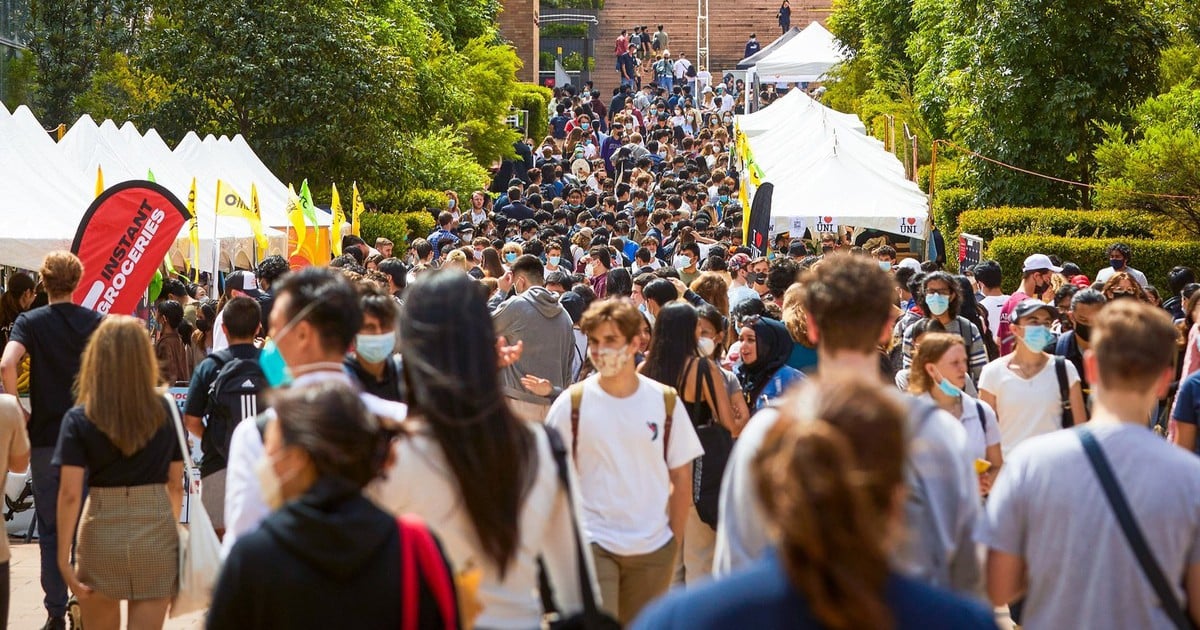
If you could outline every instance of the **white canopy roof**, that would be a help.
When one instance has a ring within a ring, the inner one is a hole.
[[[794,90],[762,111],[737,117],[737,129],[745,138],[750,156],[762,174],[762,181],[773,183],[772,224],[776,232],[801,232],[806,228],[814,232],[843,225],[876,229],[910,237],[923,237],[928,213],[926,196],[906,177],[903,165],[875,139],[862,134],[864,127],[857,117],[835,111],[810,98],[800,90]]]
[[[28,109],[22,106],[10,114],[0,103],[0,221],[0,264],[36,269],[47,252],[70,247],[82,217],[94,199],[97,168],[102,168],[105,187],[124,181],[145,179],[151,171],[155,180],[186,203],[193,175],[197,178],[197,211],[201,244],[201,268],[212,270],[214,243],[220,243],[220,267],[251,265],[254,243],[252,230],[244,218],[216,216],[216,178],[227,180],[248,203],[250,181],[256,181],[265,215],[273,207],[277,221],[263,220],[268,225],[285,225],[286,188],[275,178],[240,137],[223,143],[228,149],[200,164],[185,163],[170,150],[156,131],[150,130],[143,136],[129,121],[119,128],[110,120],[99,125],[86,114],[56,143]],[[286,233],[265,226],[271,253],[287,253]],[[177,265],[186,259],[190,246],[186,227],[178,236],[172,257]]]
[[[845,59],[832,33],[815,21],[799,33],[763,59],[759,60],[753,71],[764,82],[807,82],[820,80],[823,75],[836,64]]]

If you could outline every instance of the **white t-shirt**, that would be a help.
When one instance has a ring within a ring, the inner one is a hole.
[[[998,339],[998,334],[1001,318],[1001,311],[1009,296],[1004,295],[998,296],[985,296],[978,302],[986,309],[988,316],[988,326],[994,338]]]
[[[1121,270],[1127,273],[1131,276],[1143,287],[1149,286],[1148,280],[1143,272],[1128,266]],[[1117,271],[1110,266],[1100,269],[1096,276],[1096,282],[1106,283]]]
[[[670,484],[668,470],[687,465],[704,453],[680,397],[676,399],[666,462],[663,445],[665,412],[662,386],[647,377],[638,375],[639,387],[631,396],[620,398],[609,395],[599,385],[599,374],[582,381],[584,389],[580,406],[577,452],[572,454],[578,474],[584,526],[588,539],[612,553],[623,556],[648,554],[663,547],[672,537],[668,515]],[[572,451],[571,398],[569,389],[559,396],[547,414],[546,423],[559,431],[568,450]]]
[[[1005,457],[1021,442],[1032,437],[1052,432],[1062,428],[1062,402],[1053,358],[1048,359],[1044,367],[1030,379],[1023,378],[1009,369],[1008,365],[1015,353],[991,362],[983,368],[978,389],[995,395],[1002,449]],[[1072,361],[1065,361],[1068,387],[1080,382],[1078,373]]]

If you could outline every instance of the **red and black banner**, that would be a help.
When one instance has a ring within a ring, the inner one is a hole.
[[[769,247],[769,233],[771,225],[771,209],[773,193],[773,184],[769,182],[764,182],[756,189],[747,220],[748,226],[748,245],[754,248],[757,256],[765,255]]]
[[[191,215],[174,194],[160,185],[147,181],[126,181],[105,190],[91,205],[80,222],[71,250],[83,262],[84,274],[73,297],[76,303],[104,314],[132,314],[160,264]]]

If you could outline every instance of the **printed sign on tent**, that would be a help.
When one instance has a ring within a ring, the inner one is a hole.
[[[923,236],[921,223],[916,217],[902,217],[899,222],[899,229],[898,233],[901,235],[918,238]]]
[[[817,216],[817,221],[815,226],[814,235],[817,235],[827,233],[836,234],[838,231],[838,224],[835,217],[827,215]]]
[[[164,187],[150,181],[127,181],[109,188],[93,202],[81,220],[71,249],[82,261],[84,272],[73,298],[75,302],[104,314],[128,314],[133,313],[160,264],[191,215],[177,197]]]

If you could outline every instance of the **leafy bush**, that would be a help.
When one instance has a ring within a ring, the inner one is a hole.
[[[528,135],[536,142],[540,142],[548,134],[549,126],[548,106],[553,98],[553,92],[546,87],[525,83],[521,83],[516,86],[512,104],[515,109],[528,111]]]
[[[573,52],[566,55],[562,62],[564,70],[569,71],[581,71],[583,68],[583,56],[577,52]],[[588,70],[592,72],[595,68],[596,57],[588,57]]]
[[[995,208],[982,210],[969,210],[958,217],[958,231],[977,235],[986,241],[1005,236],[1029,235],[1089,238],[1119,238],[1152,239],[1157,236],[1154,232],[1155,222],[1141,212],[1121,210],[1097,211],[1069,210],[1046,208]]]
[[[1093,277],[1097,270],[1109,266],[1105,248],[1118,239],[1091,239],[1036,235],[998,237],[987,244],[983,258],[997,260],[1004,271],[1003,288],[1006,292],[1012,292],[1019,285],[1023,261],[1028,256],[1035,253],[1057,256],[1063,260],[1076,263],[1089,277]],[[1179,241],[1122,239],[1132,250],[1131,266],[1143,272],[1152,285],[1166,287],[1167,275],[1170,269],[1177,265],[1200,258],[1200,243]]]
[[[936,186],[938,191],[956,188],[969,188],[968,182],[961,172],[957,161],[939,157],[936,178]],[[926,164],[918,167],[918,184],[922,191],[928,192],[931,165]]]
[[[539,68],[544,71],[553,69],[556,56],[554,53],[543,51],[539,53]]]
[[[588,24],[584,23],[575,24],[561,23],[558,22],[554,23],[547,23],[540,26],[540,37],[545,38],[576,39],[586,38],[588,34]]]
[[[413,239],[425,237],[434,230],[436,223],[430,212],[417,212],[393,214],[374,212],[365,212],[360,219],[362,236],[367,243],[374,243],[377,237],[386,237],[395,244],[393,252],[396,257],[403,257]]]
[[[970,208],[974,198],[973,191],[963,188],[950,188],[938,191],[934,197],[933,210],[935,223],[944,235],[956,235],[959,231],[960,216]]]

